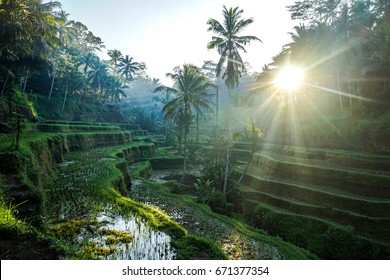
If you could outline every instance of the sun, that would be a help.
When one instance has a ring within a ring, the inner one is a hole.
[[[304,76],[304,72],[302,68],[292,66],[288,66],[280,69],[274,82],[277,87],[283,90],[290,92],[295,90],[301,86],[303,82]]]

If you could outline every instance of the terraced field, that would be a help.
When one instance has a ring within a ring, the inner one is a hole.
[[[256,152],[250,164],[246,175],[239,188],[241,195],[236,208],[252,223],[284,238],[311,250],[316,247],[303,239],[316,235],[321,236],[329,242],[327,235],[331,229],[336,230],[339,236],[357,238],[349,245],[353,247],[353,242],[361,242],[380,249],[378,254],[385,258],[389,258],[390,236],[390,156],[384,156],[343,151],[294,147],[264,144]],[[244,153],[249,146],[241,143],[236,145],[236,154]],[[364,252],[356,252],[355,257],[360,254],[364,257]],[[314,225],[320,229],[309,228]],[[353,254],[345,257],[354,258]],[[317,253],[325,249],[317,249]],[[324,253],[323,257],[329,256]]]
[[[332,259],[390,259],[390,157],[344,151],[262,144],[251,159],[246,175],[238,187],[238,196],[228,197],[234,206],[234,211],[256,230],[235,220],[213,213],[207,207],[196,204],[194,198],[169,193],[162,186],[164,182],[152,182],[145,180],[156,170],[164,169],[164,174],[182,167],[183,158],[173,154],[165,146],[165,136],[142,131],[138,125],[47,121],[31,125],[23,135],[24,163],[17,160],[17,153],[0,152],[0,169],[5,176],[4,180],[10,187],[7,194],[18,203],[30,200],[19,207],[20,214],[28,217],[33,212],[42,213],[55,234],[70,226],[78,229],[72,238],[97,241],[93,244],[87,243],[82,246],[94,258],[118,258],[113,251],[120,250],[122,256],[143,256],[138,250],[126,252],[121,246],[112,251],[106,242],[114,237],[103,237],[97,232],[129,227],[116,224],[119,221],[131,219],[118,212],[117,203],[134,212],[141,213],[141,217],[150,217],[149,210],[164,222],[176,228],[180,225],[191,234],[211,240],[231,259],[288,258],[312,258],[314,252],[319,258]],[[251,144],[234,143],[233,156],[240,160],[235,172],[241,173],[250,157]],[[156,259],[160,254],[172,257],[176,253],[162,249],[157,250]],[[102,216],[107,217],[111,226],[107,228],[97,220]],[[129,194],[141,203],[124,201]],[[306,252],[284,241],[292,243],[310,251]],[[80,235],[81,233],[95,232],[91,235]],[[130,173],[139,180],[131,180]],[[128,224],[138,224],[143,223],[135,221]],[[133,232],[144,232],[135,228]],[[98,251],[104,255],[93,255]],[[171,246],[167,240],[166,249]],[[271,237],[264,232],[278,237]],[[202,253],[196,257],[203,258]]]

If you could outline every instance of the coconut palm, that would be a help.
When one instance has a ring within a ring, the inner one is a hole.
[[[103,96],[103,93],[106,86],[106,84],[108,73],[108,69],[107,65],[98,59],[91,64],[91,69],[88,73],[88,80],[87,80],[91,85],[92,88],[96,89],[96,91],[100,90],[100,96]],[[98,92],[94,92],[93,95],[93,105],[96,98]]]
[[[67,19],[70,14],[65,12],[64,10],[60,10],[60,11],[55,13],[55,18],[58,28],[58,36],[61,43],[61,46],[64,50],[64,48],[68,43],[72,41],[74,37],[76,32],[74,26],[73,27],[74,22]],[[51,54],[55,57],[55,62],[53,67],[52,76],[52,80],[48,99],[50,100],[52,93],[57,72],[59,55],[60,57],[61,53],[61,48],[56,48],[54,53]]]
[[[109,55],[110,59],[109,61],[113,64],[115,68],[118,66],[118,62],[122,59],[123,55],[122,54],[119,50],[115,49],[113,50],[108,50],[107,54]]]
[[[129,81],[133,80],[135,75],[145,68],[145,64],[144,63],[140,63],[133,61],[133,57],[129,57],[129,55],[124,56],[126,57],[121,57],[119,60],[119,65],[118,65],[120,74],[125,77],[126,80]]]
[[[112,103],[116,102],[119,103],[121,98],[125,98],[126,96],[125,90],[129,87],[122,83],[122,81],[117,77],[111,76],[107,76],[105,84],[106,84],[107,88],[107,97],[110,98]]]
[[[261,41],[260,39],[254,36],[239,36],[239,33],[245,29],[249,25],[253,22],[253,19],[241,19],[243,11],[237,7],[228,9],[223,5],[223,10],[224,20],[223,24],[214,19],[209,19],[207,23],[209,26],[208,31],[214,32],[217,36],[213,36],[211,41],[207,45],[208,49],[217,49],[221,56],[217,65],[216,70],[217,77],[220,76],[223,65],[227,62],[227,66],[223,75],[226,85],[230,90],[238,86],[239,79],[243,73],[246,73],[246,68],[239,52],[240,51],[246,52],[244,46],[248,44],[252,41]]]
[[[220,56],[220,58],[216,68],[216,74],[218,78],[226,62],[226,68],[222,76],[229,91],[229,101],[231,96],[231,90],[238,86],[240,77],[247,72],[243,61],[240,54],[240,51],[246,52],[245,45],[249,44],[252,41],[261,41],[260,39],[254,36],[239,36],[240,33],[249,25],[253,22],[253,19],[242,19],[243,10],[238,7],[228,9],[223,5],[223,12],[224,20],[223,25],[215,19],[209,19],[207,23],[209,25],[208,30],[214,32],[217,36],[213,36],[211,41],[207,45],[208,49],[217,49]],[[230,160],[230,144],[228,144],[223,192],[226,196],[227,190],[227,183]],[[228,126],[229,142],[230,140],[230,121],[228,118]]]
[[[184,162],[183,169],[185,175],[187,160],[187,139],[189,124],[192,117],[193,111],[195,111],[202,114],[202,109],[212,110],[206,101],[205,96],[208,96],[207,90],[215,86],[202,74],[202,73],[198,67],[190,64],[184,64],[183,68],[177,67],[174,69],[174,73],[167,73],[167,77],[170,77],[174,82],[174,87],[159,86],[153,92],[163,92],[172,93],[175,97],[171,100],[163,107],[163,111],[165,114],[164,121],[166,122],[171,119],[177,124],[179,125],[179,138],[181,138],[181,127],[184,126]]]
[[[78,57],[78,61],[76,64],[76,66],[77,68],[82,66],[83,73],[84,75],[83,90],[84,94],[86,94],[86,90],[88,75],[88,71],[99,59],[94,53],[90,52],[89,52],[85,54],[79,54]],[[79,101],[81,101],[81,95],[80,93],[80,97]]]

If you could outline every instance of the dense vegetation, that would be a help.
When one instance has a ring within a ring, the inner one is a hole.
[[[259,44],[261,40],[244,32],[254,19],[245,17],[243,9],[222,7],[222,20],[210,19],[204,26],[212,37],[206,48],[218,50],[219,62],[206,61],[200,66],[189,64],[175,67],[168,75],[174,85],[169,87],[148,76],[146,65],[116,49],[107,51],[108,61],[102,60],[98,54],[105,49],[102,39],[93,34],[83,23],[72,21],[59,2],[35,0],[0,0],[0,250],[2,259],[58,259],[143,258],[136,250],[119,257],[120,248],[139,242],[135,236],[144,230],[161,238],[161,251],[154,252],[151,244],[149,258],[209,259],[308,258],[343,259],[388,259],[390,255],[390,175],[390,115],[389,111],[390,73],[390,4],[384,0],[316,1],[297,1],[287,8],[297,25],[291,33],[291,39],[260,73],[249,73],[241,55],[248,43]],[[303,71],[302,83],[294,88],[277,84],[283,72],[290,67]],[[118,228],[117,221],[126,221],[126,228]],[[137,225],[135,232],[129,230],[131,222]]]

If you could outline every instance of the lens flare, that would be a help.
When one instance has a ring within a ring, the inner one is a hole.
[[[297,67],[289,66],[281,69],[280,69],[274,82],[277,87],[283,90],[290,91],[296,90],[298,88],[302,85],[304,76],[304,72],[301,68]]]

